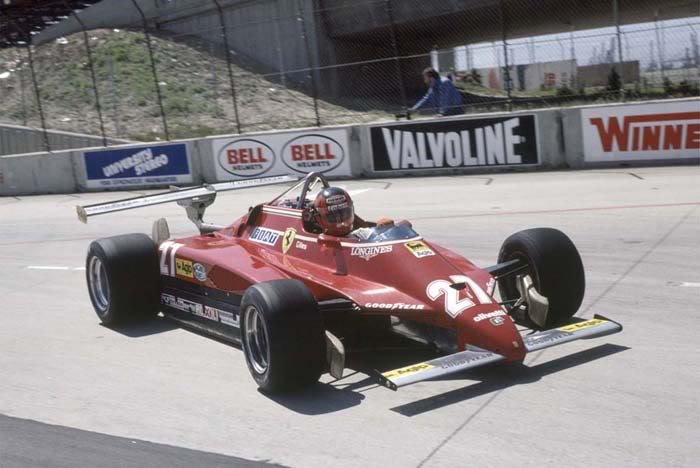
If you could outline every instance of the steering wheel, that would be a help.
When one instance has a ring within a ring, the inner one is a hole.
[[[318,172],[312,172],[307,175],[305,179],[303,187],[299,197],[296,209],[302,210],[304,207],[303,205],[306,198],[306,194],[312,189],[319,180],[321,181],[323,187],[326,188],[330,186],[328,182],[323,174]]]

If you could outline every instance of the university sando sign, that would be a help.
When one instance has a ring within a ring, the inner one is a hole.
[[[646,161],[682,159],[700,159],[700,100],[689,101],[587,108],[581,109],[585,162]]]

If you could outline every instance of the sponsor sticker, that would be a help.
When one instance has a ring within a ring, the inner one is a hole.
[[[225,324],[230,326],[239,327],[239,318],[238,314],[236,314],[218,309],[216,309],[221,323]]]
[[[191,261],[178,258],[175,259],[176,271],[176,275],[183,276],[189,278],[194,278],[193,269],[193,264]]]
[[[351,248],[351,256],[356,256],[368,261],[373,258],[381,254],[390,253],[394,250],[392,245],[387,245],[385,246],[354,247]]]
[[[171,294],[163,293],[161,296],[162,303],[167,306],[189,313],[194,315],[198,315],[202,316],[204,312],[202,304],[187,300],[183,298],[172,295]]]
[[[327,136],[318,134],[312,134],[299,136],[289,141],[282,149],[282,161],[286,166],[295,171],[303,173],[316,172],[327,172],[336,168],[341,165],[345,157],[343,147],[339,142]]]
[[[199,281],[204,282],[207,280],[207,276],[206,267],[203,265],[199,263],[194,263],[193,267],[194,277]]]
[[[581,330],[599,325],[606,323],[606,320],[595,319],[591,319],[591,320],[580,322],[573,324],[557,328],[558,330],[571,333]]]
[[[249,238],[251,241],[271,246],[275,246],[277,241],[280,236],[280,233],[266,228],[256,227],[251,234]]]
[[[307,244],[299,241],[297,241],[295,245],[296,248],[302,250],[307,250]]]
[[[502,317],[508,315],[502,310],[496,310],[496,311],[478,314],[473,317],[474,322],[479,322],[483,320],[495,318],[493,317],[499,317],[502,319]],[[503,323],[502,321],[500,322]]]
[[[430,248],[422,241],[412,241],[404,244],[407,249],[417,258],[422,258],[435,255],[435,252]]]
[[[203,311],[201,311],[201,309],[199,313],[195,312],[195,315],[214,321],[219,321],[219,309],[214,308],[209,306],[204,306]]]
[[[260,140],[243,138],[232,141],[221,148],[217,156],[217,160],[220,167],[229,174],[242,177],[254,177],[263,174],[271,169],[275,162],[276,157],[272,148]]]
[[[288,228],[283,235],[282,246],[282,250],[283,254],[286,254],[293,244],[296,236],[296,230],[293,228]]]
[[[378,309],[401,310],[422,310],[426,307],[421,304],[416,304],[394,303],[367,303],[364,308],[373,309]]]
[[[434,368],[434,366],[425,362],[417,364],[394,370],[381,374],[386,378],[393,378],[408,375],[427,370]]]
[[[498,316],[490,319],[490,323],[495,326],[499,326],[503,324],[505,322],[505,318],[502,316]]]

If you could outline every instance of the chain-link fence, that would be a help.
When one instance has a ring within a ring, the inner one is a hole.
[[[461,95],[460,109],[467,113],[624,100],[633,100],[700,95],[700,65],[698,41],[699,15],[670,16],[664,8],[648,1],[614,0],[567,2],[552,0],[453,1],[421,0],[259,0],[251,3],[228,0],[154,0],[154,8],[143,9],[144,0],[123,1],[122,8],[133,9],[134,20],[125,28],[94,29],[84,11],[72,13],[75,33],[30,46],[32,34],[13,24],[27,39],[17,47],[0,49],[0,98],[4,104],[0,122],[102,135],[105,139],[163,140],[217,134],[376,121],[408,114],[427,89],[422,70],[430,66],[452,82]],[[446,110],[436,104],[423,106],[421,112],[432,114]]]

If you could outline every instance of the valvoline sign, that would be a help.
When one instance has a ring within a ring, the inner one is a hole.
[[[211,141],[215,164],[217,179],[222,181],[237,180],[262,176],[295,175],[319,172],[332,176],[351,176],[348,152],[348,129],[332,129],[303,132],[276,133],[217,139]]]
[[[169,144],[91,151],[87,151],[83,153],[86,175],[86,187],[91,188],[105,188],[109,187],[188,183],[193,181],[188,156],[186,144]]]

